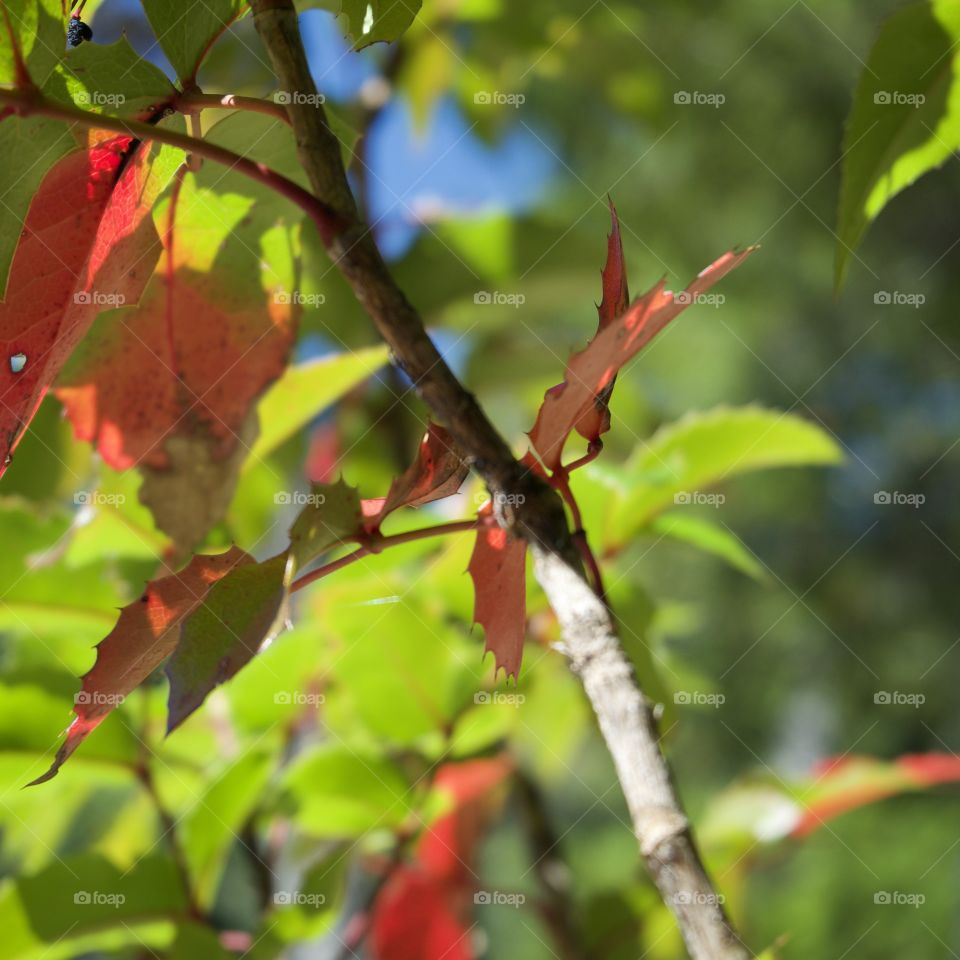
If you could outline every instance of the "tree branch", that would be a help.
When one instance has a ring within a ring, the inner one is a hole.
[[[393,279],[368,229],[359,221],[337,141],[328,124],[306,61],[293,0],[251,0],[255,25],[272,62],[281,89],[293,94],[287,106],[301,161],[317,197],[353,224],[326,244],[329,253],[427,405],[448,430],[499,503],[509,505],[497,521],[532,544],[537,577],[558,617],[563,633],[563,649],[583,683],[614,761],[643,857],[664,900],[674,914],[693,960],[745,960],[751,956],[733,931],[697,853],[659,745],[654,718],[617,637],[610,610],[585,581],[561,498],[538,476],[518,461],[471,394],[460,384],[428,336],[420,316]]]

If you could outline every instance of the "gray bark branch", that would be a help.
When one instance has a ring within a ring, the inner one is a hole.
[[[309,71],[292,0],[251,0],[256,27],[266,48],[282,90],[306,96],[290,97],[287,107],[302,163],[316,196],[339,212],[349,225],[328,244],[328,252],[433,415],[442,422],[493,494],[514,494],[505,501],[514,505],[500,520],[513,533],[526,539],[533,549],[536,575],[557,615],[561,627],[564,650],[591,703],[617,771],[642,856],[666,904],[673,911],[692,960],[747,960],[752,956],[735,934],[698,854],[659,744],[654,717],[618,638],[610,611],[585,580],[560,496],[519,462],[473,396],[456,378],[426,333],[422,319],[394,280],[366,226],[360,221],[342,162],[339,144],[328,124]]]

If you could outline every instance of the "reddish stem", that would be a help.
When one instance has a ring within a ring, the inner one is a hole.
[[[209,94],[198,92],[185,92],[178,95],[171,104],[179,112],[192,113],[206,109],[229,109],[260,113],[277,119],[289,125],[290,121],[286,110],[282,104],[262,99],[231,94]]]
[[[551,475],[549,482],[559,493],[570,509],[573,530],[571,536],[588,570],[594,591],[603,602],[607,604],[605,589],[599,564],[590,546],[583,525],[580,509],[569,483],[569,472],[571,468],[561,466]],[[591,459],[599,453],[598,449],[592,456]]]
[[[16,89],[0,89],[0,103],[12,107],[21,116],[39,115],[76,123],[88,128],[106,130],[133,137],[139,140],[164,143],[209,159],[237,171],[277,192],[299,207],[314,221],[326,246],[350,224],[331,207],[292,181],[263,164],[256,162],[210,142],[146,123],[93,113],[48,100],[36,90]]]
[[[371,537],[354,551],[300,577],[291,584],[290,593],[295,592],[320,579],[367,556],[379,553],[385,548],[436,536],[479,529],[485,524],[485,520],[466,520],[437,525],[432,527],[422,528],[385,537],[378,535]]]

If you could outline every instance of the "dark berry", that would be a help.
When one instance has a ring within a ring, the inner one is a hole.
[[[78,47],[82,42],[92,40],[93,33],[89,25],[85,23],[77,17],[72,17],[69,22],[67,33],[67,39],[69,47]]]

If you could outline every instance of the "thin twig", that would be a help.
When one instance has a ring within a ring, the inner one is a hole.
[[[6,105],[22,116],[38,115],[78,124],[86,128],[112,131],[141,141],[165,143],[233,169],[275,191],[297,205],[312,219],[325,243],[330,243],[336,234],[345,229],[347,222],[328,205],[292,181],[265,165],[249,159],[211,142],[151,124],[86,111],[48,99],[35,89],[0,89],[0,106]]]
[[[476,520],[466,520],[417,529],[388,536],[376,536],[371,538],[349,554],[332,561],[300,577],[291,584],[290,593],[295,592],[365,557],[376,554],[387,548],[422,539],[478,529],[484,521]]]

